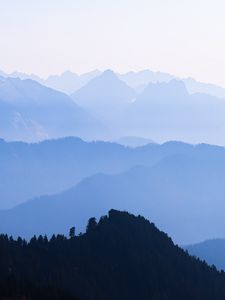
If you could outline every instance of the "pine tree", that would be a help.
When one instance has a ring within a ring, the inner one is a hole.
[[[86,231],[87,233],[92,231],[92,230],[96,228],[97,224],[96,218],[95,217],[91,217],[93,218],[90,218],[88,222]]]
[[[75,237],[75,227],[71,227],[69,231],[69,235],[71,239]]]

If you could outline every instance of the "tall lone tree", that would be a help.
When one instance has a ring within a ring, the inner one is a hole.
[[[70,238],[74,238],[75,236],[75,227],[71,227],[69,231],[69,234]]]

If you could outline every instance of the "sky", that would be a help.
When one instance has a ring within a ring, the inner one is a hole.
[[[95,69],[112,69],[118,72],[137,71],[143,69],[166,72],[182,77],[193,77],[201,81],[214,83],[225,87],[225,0],[219,0],[68,0],[0,0],[0,69],[6,72],[19,71],[38,74],[39,76],[46,77],[50,74],[59,74],[66,70],[70,70],[77,73],[83,73]]]

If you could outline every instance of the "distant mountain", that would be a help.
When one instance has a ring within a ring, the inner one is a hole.
[[[189,94],[183,82],[181,81],[173,80],[167,83],[149,84],[130,106],[127,110],[127,113],[123,117],[127,126],[124,132],[131,132],[138,136],[151,136],[153,140],[165,140],[172,139],[189,141],[193,143],[197,143],[201,141],[209,143],[219,144],[223,143],[221,138],[225,131],[225,122],[224,118],[225,110],[225,99],[217,98],[204,94]]]
[[[153,101],[160,105],[159,101],[168,101],[164,104],[170,105],[173,104],[175,100],[179,101],[180,102],[186,100],[187,97],[189,97],[189,93],[187,91],[183,82],[181,81],[176,80],[172,80],[167,83],[163,82],[162,83],[150,84],[146,87],[144,91],[139,95],[134,103],[143,104],[149,104],[147,105],[155,104]]]
[[[130,72],[123,74],[118,74],[118,77],[122,80],[128,85],[135,89],[139,89],[140,86],[145,86],[149,84],[149,83],[168,82],[176,77],[174,76],[166,73],[158,72],[154,72],[150,70],[141,70],[143,71],[135,72]]]
[[[151,145],[141,149],[128,149],[117,144],[101,142],[85,142],[78,138],[71,138],[73,137],[41,142],[36,144],[30,144],[15,142],[6,142],[0,139],[0,208],[7,208],[39,195],[56,193],[74,185],[85,177],[101,172],[109,173],[110,174],[124,171],[138,164],[151,165],[159,160],[167,154],[160,150],[160,145]]]
[[[74,130],[75,124],[66,125],[66,135],[79,135],[86,139],[93,139],[116,140],[118,136],[140,136],[145,138],[149,137],[158,142],[169,140],[182,140],[192,143],[203,142],[207,143],[225,145],[222,137],[225,131],[225,105],[224,90],[220,87],[202,84],[190,79],[177,80],[167,74],[147,71],[125,74],[135,82],[135,76],[141,76],[135,91],[125,82],[123,76],[108,70],[104,72],[96,71],[78,76],[70,72],[66,72],[61,75],[49,77],[43,84],[51,86],[59,90],[67,90],[67,94],[76,89],[72,96],[75,108],[76,102],[84,112],[88,120],[84,122],[79,120]],[[54,134],[50,134],[41,120],[31,117],[24,117],[24,113],[17,109],[12,115],[9,103],[1,102],[0,107],[4,114],[0,122],[6,119],[11,121],[1,124],[3,138],[12,139],[11,132],[17,130],[16,139],[34,141],[39,139],[36,135],[43,138],[64,136],[61,125],[55,130]],[[21,78],[30,77],[35,78],[35,76],[17,73]],[[28,93],[31,86],[23,86],[23,93]],[[62,112],[68,109],[68,103],[60,106]],[[153,83],[145,84],[151,76]],[[68,123],[73,118],[70,116],[66,118]],[[11,87],[11,93],[15,92],[15,87]],[[217,97],[209,95],[211,90]],[[197,91],[209,93],[195,93]],[[18,77],[13,79],[19,81]],[[17,92],[22,88],[18,87]],[[40,81],[40,77],[35,80]]]
[[[0,139],[0,209],[12,207],[31,198],[45,194],[51,194],[59,192],[73,186],[86,177],[98,173],[113,174],[123,172],[137,165],[152,166],[168,156],[188,154],[192,152],[195,148],[194,146],[181,143],[167,143],[162,145],[151,143],[143,147],[139,147],[134,149],[113,143],[107,142],[86,142],[78,138],[71,137],[57,140],[50,140],[34,144],[30,144],[19,142],[6,142]],[[210,150],[206,157],[215,157],[214,159],[223,161],[224,154],[224,148],[220,148],[208,146]]]
[[[201,260],[205,260],[209,265],[214,265],[219,269],[217,270],[221,270],[221,269],[225,271],[225,239],[211,239],[213,240],[208,240],[200,243],[187,246],[184,247],[185,251],[186,249],[190,255],[193,255],[201,259]]]
[[[207,94],[212,96],[221,98],[225,98],[225,88],[219,86],[214,84],[200,82],[192,78],[180,78],[176,76],[163,72],[156,72],[149,70],[143,70],[135,72],[131,71],[126,73],[116,73],[119,79],[123,81],[132,88],[138,93],[142,92],[145,87],[150,83],[168,82],[174,79],[180,80],[184,82],[187,89],[189,93],[200,93]],[[15,72],[8,74],[0,70],[0,76],[7,77],[11,77],[23,79],[31,79],[36,81],[42,84],[52,88],[63,92],[69,95],[73,93],[79,89],[84,86],[92,79],[102,74],[102,72],[98,70],[94,70],[80,75],[69,71],[66,71],[59,75],[51,75],[46,79],[41,78],[34,74],[28,74],[20,72]]]
[[[38,76],[34,74],[28,74],[20,72],[16,72],[10,73],[8,74],[0,70],[0,76],[5,77],[18,78],[22,80],[29,79],[34,80],[41,84],[51,88],[65,93],[69,95],[71,94],[85,85],[92,79],[102,73],[98,70],[95,70],[79,75],[75,73],[68,71],[66,71],[59,75],[50,75],[47,79],[41,78]]]
[[[57,90],[64,92],[70,95],[87,84],[90,80],[101,74],[101,72],[97,70],[91,72],[82,74],[83,75],[78,75],[69,71],[64,72],[60,75],[52,75],[47,78],[44,82],[45,85]]]
[[[40,77],[35,74],[28,74],[20,72],[15,71],[15,72],[8,74],[0,70],[0,76],[4,77],[8,78],[6,77],[14,78],[18,78],[22,80],[24,80],[29,79],[34,80],[41,84],[45,83],[44,82],[44,80]]]
[[[55,235],[49,240],[45,237],[33,238],[27,243],[21,239],[14,241],[6,236],[0,236],[1,253],[0,260],[0,285],[4,287],[0,292],[1,298],[7,291],[7,295],[17,297],[22,288],[26,295],[27,290],[23,288],[25,282],[30,282],[30,287],[37,285],[42,293],[44,287],[51,286],[50,293],[62,290],[81,300],[108,300],[127,299],[134,300],[138,299],[147,300],[151,299],[160,300],[165,299],[172,300],[176,299],[189,300],[197,299],[212,300],[223,300],[225,296],[225,273],[220,273],[214,268],[210,268],[207,264],[195,259],[173,244],[172,240],[164,233],[158,230],[155,225],[140,216],[136,217],[125,212],[110,210],[108,215],[100,218],[98,223],[93,216],[88,222],[86,233],[80,236],[71,235],[69,239],[63,236]],[[7,283],[7,278],[11,278],[11,282],[17,282],[17,288],[12,289],[13,284]],[[6,285],[1,284],[5,279]]]
[[[44,84],[44,80],[40,77],[35,74],[29,74],[18,72],[14,72],[6,76],[9,77],[14,78],[18,78],[22,80],[30,79],[36,81],[41,84]]]
[[[88,82],[88,84],[73,94],[72,97],[80,106],[90,110],[90,111],[98,116],[100,116],[104,119],[108,119],[109,115],[115,114],[114,115],[124,109],[124,107],[130,104],[135,97],[135,93],[133,89],[132,89],[117,77],[115,73],[109,70],[107,70],[99,76],[95,78]]]
[[[119,78],[125,82],[130,86],[136,90],[137,92],[141,92],[149,83],[163,83],[161,82],[167,83],[172,80],[176,79],[184,82],[188,92],[192,94],[197,93],[207,94],[216,97],[225,98],[225,88],[212,84],[200,82],[192,78],[180,78],[176,76],[166,73],[158,72],[154,72],[150,70],[143,70],[138,72],[130,72],[123,74],[118,74]]]
[[[158,155],[167,154],[159,162],[147,167],[135,167],[125,173],[110,175],[98,174],[85,179],[73,188],[57,195],[45,196],[31,200],[10,210],[0,212],[0,231],[15,235],[30,236],[34,234],[51,234],[56,230],[60,233],[65,233],[68,227],[75,225],[78,230],[84,230],[85,225],[84,221],[91,216],[99,217],[112,207],[122,210],[128,210],[137,214],[142,214],[157,223],[161,229],[167,231],[179,244],[188,244],[207,239],[213,236],[225,237],[224,205],[225,191],[224,185],[225,175],[225,149],[206,145],[193,146],[174,142],[165,144],[159,147],[154,145],[133,149],[127,148],[133,151],[140,151],[141,156],[145,152],[150,159],[152,155],[146,149],[155,149]],[[111,165],[116,162],[112,155]]]
[[[225,88],[223,88],[219,86],[207,83],[203,83],[195,80],[196,79],[190,78],[186,78],[188,79],[183,79],[183,83],[184,82],[186,87],[190,94],[191,93],[201,93],[206,94],[217,97],[225,99]]]
[[[45,85],[46,85],[52,88],[63,92],[68,92],[66,93],[70,94],[76,90],[77,84],[79,87],[79,75],[76,74],[69,71],[66,71],[60,75],[50,75],[45,81]]]
[[[77,105],[66,95],[62,93],[46,87],[32,80],[22,80],[18,78],[8,78],[0,77],[0,136],[5,139],[10,140],[17,140],[36,141],[48,138],[52,138],[71,135],[76,135],[90,138],[90,128],[96,131],[92,137],[93,138],[97,132],[103,129],[102,125],[88,113]]]
[[[149,144],[154,143],[154,141],[150,139],[143,138],[143,137],[128,136],[126,137],[122,137],[116,140],[115,142],[117,143],[125,146],[134,148],[144,146]]]

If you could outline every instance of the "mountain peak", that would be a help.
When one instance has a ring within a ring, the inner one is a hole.
[[[172,79],[171,81],[167,82],[165,82],[149,83],[140,95],[139,98],[148,100],[151,99],[172,99],[170,98],[177,99],[184,99],[189,95],[184,83],[185,82],[179,81],[181,80]]]
[[[121,81],[118,77],[115,72],[109,69],[105,70],[105,71],[94,78],[92,80],[96,82],[97,82],[98,80],[99,84],[101,83],[104,84],[106,82],[109,84],[117,83]],[[123,81],[122,83],[124,83]]]
[[[104,74],[105,73],[109,73],[114,74],[114,71],[110,69],[106,69],[103,73]]]
[[[76,73],[69,71],[71,70],[67,70],[60,75],[62,76],[67,77],[76,76],[74,77],[79,77]]]
[[[186,86],[185,85],[183,81],[175,79],[173,79],[168,82],[164,82],[152,83],[149,84],[146,89],[148,89],[148,88],[160,90],[168,92],[171,94],[175,93],[177,94],[181,92],[186,94],[187,92]]]
[[[135,97],[135,93],[133,89],[129,87],[126,83],[119,79],[115,73],[110,70],[106,70],[100,75],[96,77],[91,80],[83,87],[72,95],[75,101],[76,101],[82,106],[91,109],[97,110],[98,114],[101,108],[106,108],[110,110],[114,107],[120,108],[120,106],[131,102],[131,100]]]

